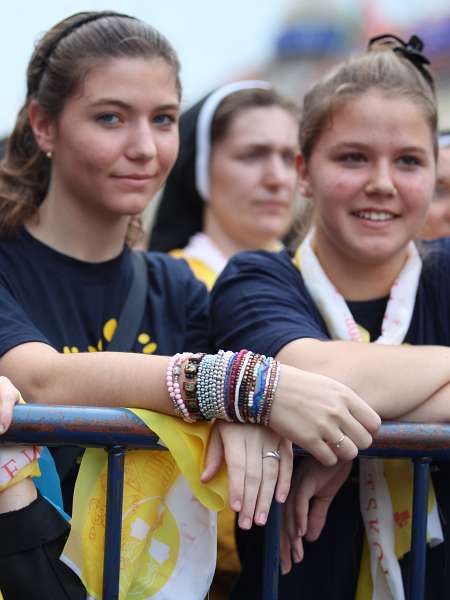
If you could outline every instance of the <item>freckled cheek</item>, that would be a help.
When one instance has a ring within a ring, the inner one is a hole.
[[[102,174],[106,171],[110,170],[112,164],[111,161],[107,160],[105,156],[100,154],[90,154],[85,157],[82,162],[85,172],[86,172],[92,175],[98,175]]]
[[[323,195],[325,195],[334,206],[342,205],[343,206],[352,201],[359,190],[359,187],[352,182],[344,178],[341,179],[337,178],[334,181],[332,180],[328,182],[323,188]]]
[[[159,139],[157,143],[157,159],[160,165],[161,169],[166,170],[170,170],[173,166],[175,162],[178,155],[179,149],[179,142],[178,135],[165,138]]]
[[[435,187],[433,182],[421,186],[415,185],[413,183],[403,186],[401,192],[406,202],[410,204],[410,206],[423,213],[427,211],[432,202]]]
[[[83,140],[83,144],[78,144],[76,148],[73,149],[72,156],[73,164],[77,163],[77,167],[83,172],[88,173],[91,175],[100,174],[112,167],[117,157],[110,145],[95,143],[90,143]]]
[[[337,199],[341,197],[344,197],[354,190],[355,186],[355,182],[347,176],[342,174],[339,170],[329,169],[318,169],[317,174],[318,176],[313,179],[312,186],[313,195],[318,194],[322,196],[326,196]]]

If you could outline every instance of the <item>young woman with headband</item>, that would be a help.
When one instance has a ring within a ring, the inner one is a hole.
[[[298,108],[290,101],[278,94],[266,81],[240,81],[227,84],[212,93],[180,117],[180,154],[165,186],[150,239],[150,249],[170,252],[186,259],[197,276],[210,288],[230,257],[240,251],[252,249],[281,249],[279,240],[286,234],[292,220],[297,178],[295,161],[298,150]],[[180,215],[179,219],[173,219],[174,214]]]
[[[435,189],[437,161],[437,112],[433,83],[419,38],[413,36],[407,44],[391,35],[373,41],[368,52],[346,61],[314,85],[304,98],[300,130],[301,155],[299,165],[301,191],[314,202],[314,224],[294,254],[247,253],[233,259],[217,282],[212,298],[212,329],[216,345],[231,349],[244,345],[252,350],[270,354],[289,364],[333,377],[350,386],[386,419],[445,421],[450,419],[450,352],[449,289],[450,250],[447,239],[425,246],[422,257],[413,241],[419,237]],[[301,598],[365,599],[404,598],[404,579],[408,580],[411,513],[410,494],[412,482],[410,464],[404,461],[360,461],[360,470],[344,462],[328,470],[309,457],[296,469],[286,509],[283,537],[282,572],[287,574],[293,563],[303,562],[280,580],[280,599]],[[450,593],[448,521],[450,509],[447,466],[435,464],[428,525],[427,599],[448,598]],[[259,598],[260,530],[254,527],[250,536],[238,532],[244,564],[242,577],[232,598]],[[335,448],[344,449],[348,442],[345,429],[331,442]]]
[[[184,262],[156,253],[136,256],[125,243],[134,231],[129,221],[140,214],[163,183],[175,161],[178,148],[177,124],[181,91],[178,59],[168,41],[150,26],[134,18],[110,11],[74,14],[50,29],[36,46],[27,71],[27,95],[0,166],[0,369],[15,383],[27,402],[147,408],[192,422],[215,418],[219,420],[213,431],[210,456],[203,478],[207,480],[216,471],[222,443],[229,470],[230,501],[245,525],[253,519],[264,523],[274,488],[280,501],[289,487],[291,451],[289,439],[303,445],[326,464],[333,464],[339,455],[353,457],[358,447],[366,447],[379,423],[377,415],[350,389],[328,378],[308,374],[247,351],[202,355],[208,351],[207,293]],[[84,597],[85,589],[58,560],[69,526],[43,497],[37,495],[30,477],[18,482],[14,476],[0,494],[0,587],[6,599]],[[126,352],[111,352],[130,288],[143,279],[133,274],[143,267],[147,283],[143,314],[137,333]],[[53,453],[62,478],[66,509],[70,506],[74,475],[65,458],[67,451],[59,449]],[[354,441],[344,452],[328,447],[322,440],[334,438],[342,426]],[[14,400],[9,397],[2,407],[0,419],[4,429],[9,425]],[[207,585],[211,574],[200,572],[204,564],[194,564],[196,579]],[[315,399],[323,396],[320,409]]]

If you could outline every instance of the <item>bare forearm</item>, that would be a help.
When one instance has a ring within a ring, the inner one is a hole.
[[[123,406],[151,409],[173,415],[172,405],[168,395],[165,383],[165,375],[168,359],[164,357],[127,353],[89,353],[61,354],[46,348],[41,348],[41,354],[36,354],[36,344],[26,344],[10,351],[3,357],[0,365],[2,373],[12,380],[27,401],[39,403],[108,406]]]
[[[411,411],[397,417],[397,420],[434,423],[450,422],[450,384],[447,384],[427,400],[416,408]]]
[[[450,349],[445,347],[431,346],[384,346],[373,344],[359,344],[352,342],[322,342],[315,340],[296,340],[283,348],[276,357],[282,362],[331,377],[349,386],[385,419],[394,419],[413,411],[436,393],[450,381]]]

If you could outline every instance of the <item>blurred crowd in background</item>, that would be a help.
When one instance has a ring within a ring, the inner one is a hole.
[[[427,54],[430,58],[436,78],[440,113],[440,129],[450,129],[450,7],[441,9],[438,14],[424,8],[423,15],[411,19],[403,18],[401,27],[398,19],[394,18],[383,2],[360,0],[344,10],[339,4],[328,0],[316,0],[312,2],[298,2],[298,8],[291,8],[286,16],[285,23],[277,36],[272,60],[256,71],[244,72],[245,76],[256,76],[271,81],[279,90],[298,101],[313,82],[332,66],[357,49],[363,49],[369,38],[384,32],[394,33],[406,39],[414,32],[424,40]],[[403,11],[407,12],[406,3],[397,3],[403,5]]]

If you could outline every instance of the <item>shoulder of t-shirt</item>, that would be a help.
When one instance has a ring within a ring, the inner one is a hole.
[[[438,277],[440,275],[447,276],[450,270],[450,238],[447,237],[429,241],[422,241],[419,245],[419,251],[422,257],[423,263],[423,273],[430,275],[434,274]]]
[[[18,235],[10,238],[0,238],[0,282],[6,283],[11,275],[17,275],[17,268],[20,271],[23,260],[23,245]]]
[[[185,260],[162,252],[152,251],[148,251],[144,253],[148,265],[149,271],[170,273],[185,277],[193,277]]]
[[[206,287],[195,277],[186,261],[180,258],[176,258],[164,253],[153,251],[143,253],[147,262],[150,282],[154,284],[159,284],[163,286],[169,286],[180,294],[185,288],[204,290],[206,295]],[[180,295],[180,300],[184,297]]]
[[[422,252],[425,256],[432,253],[438,253],[446,255],[450,255],[450,237],[444,237],[439,239],[431,240],[425,240],[420,242],[419,250],[422,250]]]
[[[18,248],[21,248],[23,252],[23,242],[19,234],[9,237],[0,237],[0,260],[5,256],[9,255],[13,252],[16,253]]]
[[[221,275],[220,279],[226,278],[241,273],[265,273],[277,279],[297,281],[298,283],[299,274],[292,262],[292,258],[286,248],[278,252],[261,251],[247,251],[238,253],[231,258]]]

